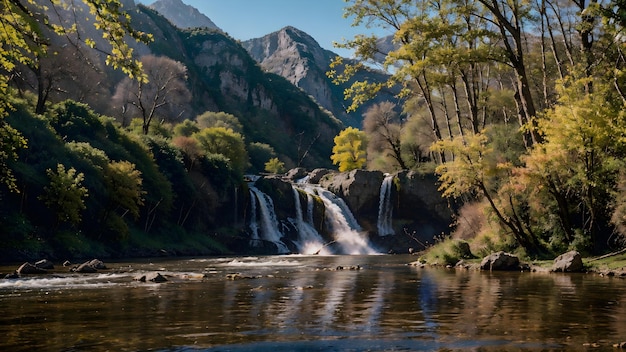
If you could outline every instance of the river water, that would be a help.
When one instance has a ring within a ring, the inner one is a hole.
[[[508,273],[408,267],[414,256],[290,256],[139,260],[126,262],[106,263],[110,269],[94,274],[71,274],[59,267],[55,274],[12,280],[0,280],[0,351],[377,351],[516,351],[613,350],[612,345],[626,340],[626,280],[588,274]],[[133,277],[158,271],[169,280],[163,283],[137,282]],[[5,273],[16,268],[0,268]]]

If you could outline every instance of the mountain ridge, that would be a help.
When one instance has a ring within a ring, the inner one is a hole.
[[[182,0],[158,0],[148,6],[148,7],[160,13],[177,27],[182,29],[197,28],[205,28],[222,31],[211,19],[192,6],[183,3]]]

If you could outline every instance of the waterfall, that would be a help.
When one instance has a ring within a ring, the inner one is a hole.
[[[251,207],[250,216],[250,228],[252,232],[252,241],[253,245],[258,244],[256,240],[260,239],[258,232],[259,228],[257,218],[257,198],[255,193],[251,189],[249,189],[251,202],[250,200]]]
[[[281,240],[283,235],[279,229],[274,206],[272,199],[266,194],[250,184],[249,188],[251,192],[251,198],[256,198],[257,203],[255,203],[255,207],[258,206],[260,215],[260,226],[256,226],[257,228],[256,239],[259,239],[258,228],[261,230],[261,239],[272,242],[276,244],[280,253],[289,253],[290,251]],[[255,236],[254,230],[252,227],[253,222],[255,225],[259,222],[255,218],[251,223],[251,228],[253,232],[253,236]],[[256,211],[251,215],[256,216]]]
[[[319,196],[325,207],[325,214],[327,223],[334,237],[334,241],[340,248],[342,253],[347,254],[375,254],[378,252],[372,248],[367,239],[360,234],[361,228],[348,207],[344,201],[331,192],[319,187],[315,187],[310,184],[302,188],[305,192]]]
[[[387,174],[382,182],[380,190],[379,205],[378,219],[377,224],[378,232],[379,236],[383,236],[390,235],[394,234],[392,223],[392,215],[393,209],[391,201],[391,193],[394,176]]]
[[[307,219],[305,222],[303,214],[298,188],[294,186],[291,188],[293,189],[296,212],[296,225],[298,232],[298,239],[296,243],[301,254],[313,254],[319,251],[324,245],[324,240],[314,227],[312,224],[313,207],[312,196],[307,192]],[[329,254],[323,249],[320,254]]]
[[[312,225],[314,224],[313,216],[314,206],[314,199],[312,194],[308,192],[306,192],[307,196],[307,222]]]

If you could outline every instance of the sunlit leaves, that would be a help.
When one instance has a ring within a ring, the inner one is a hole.
[[[364,132],[352,127],[348,127],[340,132],[334,139],[335,144],[332,150],[331,160],[334,164],[339,166],[339,171],[343,172],[361,168],[365,165],[366,161],[367,140]]]
[[[488,141],[485,134],[481,133],[464,138],[458,137],[451,140],[442,140],[435,143],[431,149],[436,152],[444,152],[454,155],[454,159],[436,167],[436,171],[440,176],[440,189],[444,197],[459,197],[464,195],[481,193],[487,182],[487,174],[493,169],[493,165],[489,165],[487,155],[491,153],[492,149],[488,147]]]
[[[0,184],[6,185],[12,191],[18,191],[15,182],[15,178],[8,164],[8,163],[17,159],[18,157],[18,151],[21,149],[26,148],[26,141],[20,133],[12,127],[7,124],[0,118]]]
[[[67,170],[63,164],[57,164],[57,170],[47,169],[46,172],[50,180],[49,186],[44,187],[44,193],[40,198],[46,206],[55,212],[59,223],[68,223],[74,225],[80,224],[81,219],[81,212],[86,209],[84,201],[88,194],[88,190],[82,184],[84,177],[84,173],[78,173],[73,167]]]
[[[230,162],[231,167],[241,173],[246,169],[248,162],[248,155],[246,150],[243,136],[229,128],[221,127],[213,127],[203,129],[191,136],[197,140],[201,149],[207,154],[220,154],[226,157]]]
[[[265,164],[265,171],[269,172],[270,173],[277,174],[284,173],[285,171],[285,164],[277,158],[270,158]]]
[[[110,208],[118,209],[121,214],[129,213],[136,218],[139,216],[140,208],[143,204],[143,198],[144,192],[142,188],[143,180],[140,171],[136,169],[135,165],[128,161],[114,161],[109,164],[105,171],[104,181],[110,198]]]

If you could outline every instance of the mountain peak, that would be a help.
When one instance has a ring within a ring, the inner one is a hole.
[[[221,30],[212,20],[200,12],[195,8],[189,5],[187,5],[181,0],[158,0],[151,5],[149,7],[158,12],[166,18],[173,24],[178,27],[183,29],[190,28],[205,27],[210,29]]]

